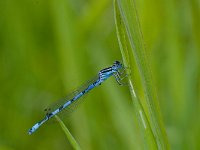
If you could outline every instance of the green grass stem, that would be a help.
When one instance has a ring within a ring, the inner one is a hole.
[[[72,147],[76,150],[81,150],[80,146],[79,145],[74,138],[68,129],[60,118],[56,115],[55,116],[56,120],[57,120],[65,134],[69,141]]]
[[[134,108],[137,115],[138,122],[142,125],[141,129],[144,139],[145,147],[149,149],[169,149],[168,141],[166,135],[159,108],[158,101],[153,83],[152,82],[151,72],[148,60],[147,59],[143,40],[136,8],[134,0],[117,0],[114,2],[115,14],[115,20],[117,32],[117,35],[123,59],[124,64],[128,67],[131,73],[129,77],[130,89],[132,97]],[[139,76],[140,76],[141,84],[143,90],[144,100],[142,98],[133,88],[134,82],[133,84],[133,79],[135,72],[134,66],[137,67]]]

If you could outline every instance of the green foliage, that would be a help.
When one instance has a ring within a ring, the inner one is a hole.
[[[56,115],[55,117],[58,122],[60,125],[63,131],[68,139],[72,146],[75,150],[81,150],[80,147],[76,141],[67,128],[61,119]]]
[[[30,149],[39,150],[72,149],[71,144],[64,134],[58,123],[53,124],[49,123],[44,124],[37,132],[30,136],[26,132],[35,123],[44,117],[43,110],[50,104],[63,97],[85,81],[93,77],[101,69],[110,65],[116,60],[121,60],[121,55],[125,65],[131,69],[130,82],[133,86],[136,97],[131,89],[132,97],[127,87],[118,86],[114,79],[110,79],[99,87],[92,91],[84,98],[85,102],[69,117],[67,116],[61,119],[82,149],[92,150],[105,149],[141,149],[168,146],[165,134],[165,129],[169,140],[169,144],[172,149],[200,149],[199,139],[200,135],[199,98],[200,78],[200,40],[199,25],[200,12],[199,3],[195,0],[178,1],[168,0],[137,1],[128,5],[132,0],[117,1],[119,7],[113,7],[113,1],[103,0],[99,1],[71,0],[51,0],[47,1],[37,0],[0,0],[0,81],[1,85],[0,94],[0,149]],[[117,36],[113,10],[119,8],[118,13]],[[136,18],[140,19],[141,31],[139,27]],[[144,122],[148,129],[144,130]],[[135,14],[136,7],[139,12]],[[143,34],[143,40],[141,36],[140,30]],[[145,59],[147,54],[149,60]],[[118,40],[122,42],[120,46]],[[127,50],[122,49],[127,46]],[[163,126],[162,119],[165,121]]]
[[[140,123],[145,141],[146,147],[148,149],[168,149],[168,144],[165,133],[158,104],[156,95],[152,81],[151,74],[147,59],[141,32],[139,20],[137,14],[136,6],[135,5],[134,0],[129,0],[125,1],[116,0],[114,4],[115,4],[115,14],[118,39],[120,44],[121,51],[125,64],[129,67],[132,73],[136,72],[132,69],[135,67],[138,67],[140,78],[141,76],[142,85],[144,92],[145,98],[143,102],[144,108],[140,102],[140,96],[134,90],[133,86],[134,80],[132,76],[129,76],[130,90],[132,94],[132,98],[135,111],[136,111],[137,117]],[[137,65],[134,66],[134,59]]]

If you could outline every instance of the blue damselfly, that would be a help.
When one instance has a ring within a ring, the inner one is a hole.
[[[124,73],[124,68],[122,64],[118,61],[115,61],[113,65],[107,68],[100,70],[98,74],[92,81],[87,83],[86,85],[82,86],[77,90],[76,91],[72,96],[69,96],[72,98],[66,98],[64,102],[59,106],[53,110],[50,110],[42,120],[37,123],[30,129],[29,129],[28,133],[31,134],[37,130],[40,126],[53,117],[64,109],[66,109],[80,98],[94,88],[100,85],[107,79],[112,76],[114,76],[117,82],[121,85],[123,84],[121,83],[122,77],[121,79],[122,72],[119,71],[122,70],[123,70]]]

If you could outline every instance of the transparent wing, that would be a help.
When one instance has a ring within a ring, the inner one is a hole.
[[[57,101],[45,109],[45,114],[50,113],[66,103],[76,96],[78,94],[84,90],[93,83],[98,80],[99,76],[97,75],[94,77],[90,80],[89,80],[80,86],[72,92],[70,93],[65,97]],[[62,115],[64,112],[66,116],[66,114],[70,114],[83,100],[83,97],[87,94],[85,93],[84,95],[72,103],[67,107],[56,115],[60,115],[58,116]]]

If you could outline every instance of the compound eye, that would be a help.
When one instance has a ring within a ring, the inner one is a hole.
[[[121,63],[119,61],[115,61],[114,64],[119,65]]]

